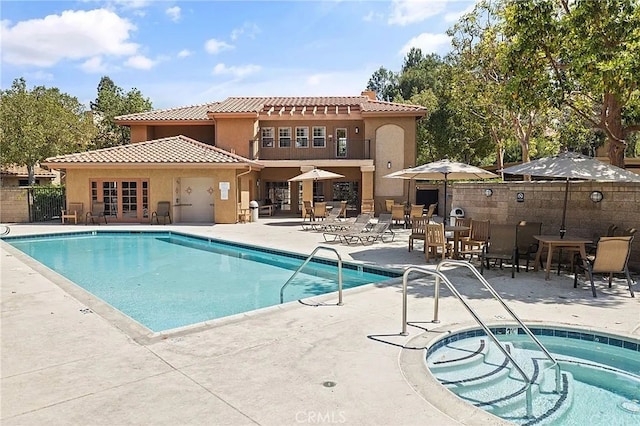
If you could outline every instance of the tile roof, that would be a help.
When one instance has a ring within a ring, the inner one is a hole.
[[[215,114],[236,113],[244,113],[267,114],[276,113],[299,114],[306,113],[310,115],[316,112],[321,113],[341,113],[345,114],[358,113],[402,113],[420,115],[426,114],[427,109],[423,106],[372,100],[367,96],[330,96],[326,97],[230,97],[221,102],[139,113],[119,116],[114,119],[118,122],[145,121],[173,121],[196,120],[210,120],[206,112]]]
[[[42,163],[54,168],[58,164],[72,165],[77,164],[184,164],[188,163],[195,164],[248,164],[260,166],[259,164],[243,157],[210,145],[205,144],[190,138],[181,135],[114,147],[48,158]]]
[[[27,166],[8,165],[0,167],[0,173],[3,175],[13,176],[20,177],[28,177],[28,171]],[[44,169],[36,165],[34,168],[34,175],[37,177],[53,178],[57,176],[57,174],[49,170]]]
[[[115,121],[161,121],[168,120],[172,121],[179,120],[186,120],[190,121],[201,120],[209,121],[210,120],[207,115],[207,111],[217,103],[212,104],[205,104],[150,111],[146,112],[124,115],[115,117]]]

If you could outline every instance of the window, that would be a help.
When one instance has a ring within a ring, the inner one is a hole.
[[[296,148],[306,148],[308,147],[309,137],[308,127],[296,127]]]
[[[324,148],[326,145],[326,128],[324,127],[313,127],[313,147]]]
[[[274,128],[263,128],[261,129],[261,133],[262,147],[265,148],[270,148],[274,147]]]
[[[279,128],[279,147],[282,148],[286,148],[291,147],[291,140],[292,136],[291,132],[291,128],[285,127],[283,128]]]

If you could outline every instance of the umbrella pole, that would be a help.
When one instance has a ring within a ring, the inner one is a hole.
[[[568,198],[569,186],[569,178],[566,179],[565,190],[564,199],[563,212],[561,225],[560,232],[560,238],[563,239],[566,233],[566,228],[565,224],[566,220],[566,215]]]
[[[444,219],[444,225],[448,227],[449,221],[449,216],[447,208],[447,177],[445,173],[444,186],[444,211],[443,215]]]

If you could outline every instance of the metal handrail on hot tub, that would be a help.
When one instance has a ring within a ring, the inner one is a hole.
[[[539,341],[522,321],[506,304],[500,296],[476,269],[473,265],[466,261],[454,260],[443,260],[438,265],[436,270],[429,269],[422,267],[408,267],[403,274],[403,294],[402,331],[400,334],[404,336],[408,335],[407,330],[407,284],[409,272],[419,272],[436,277],[434,300],[434,315],[433,322],[438,322],[439,290],[440,280],[444,281],[445,284],[453,294],[457,298],[494,343],[511,363],[526,382],[526,407],[527,417],[533,417],[532,392],[531,387],[532,381],[511,355],[500,343],[494,334],[464,299],[453,284],[440,270],[443,265],[453,265],[464,266],[470,269],[495,298],[501,303],[504,308],[541,350],[552,363],[550,367],[555,367],[556,388],[555,393],[561,393],[561,374],[560,367],[557,361]]]

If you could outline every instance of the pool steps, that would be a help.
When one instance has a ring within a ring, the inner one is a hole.
[[[532,387],[534,419],[526,419],[526,401],[524,389],[525,384],[521,376],[513,368],[502,353],[492,342],[482,339],[474,341],[471,347],[462,342],[450,342],[443,351],[439,350],[428,359],[427,363],[432,374],[445,386],[467,401],[492,413],[521,424],[536,424],[536,419],[548,421],[561,418],[570,407],[573,396],[572,388],[573,378],[571,374],[563,372],[563,390],[561,394],[555,393],[555,373],[553,369],[546,369],[550,364],[549,360],[537,359],[533,360],[530,351],[516,350],[508,343],[504,344],[506,348],[528,375],[535,378],[535,383]],[[501,384],[497,388],[493,385],[497,383]]]

